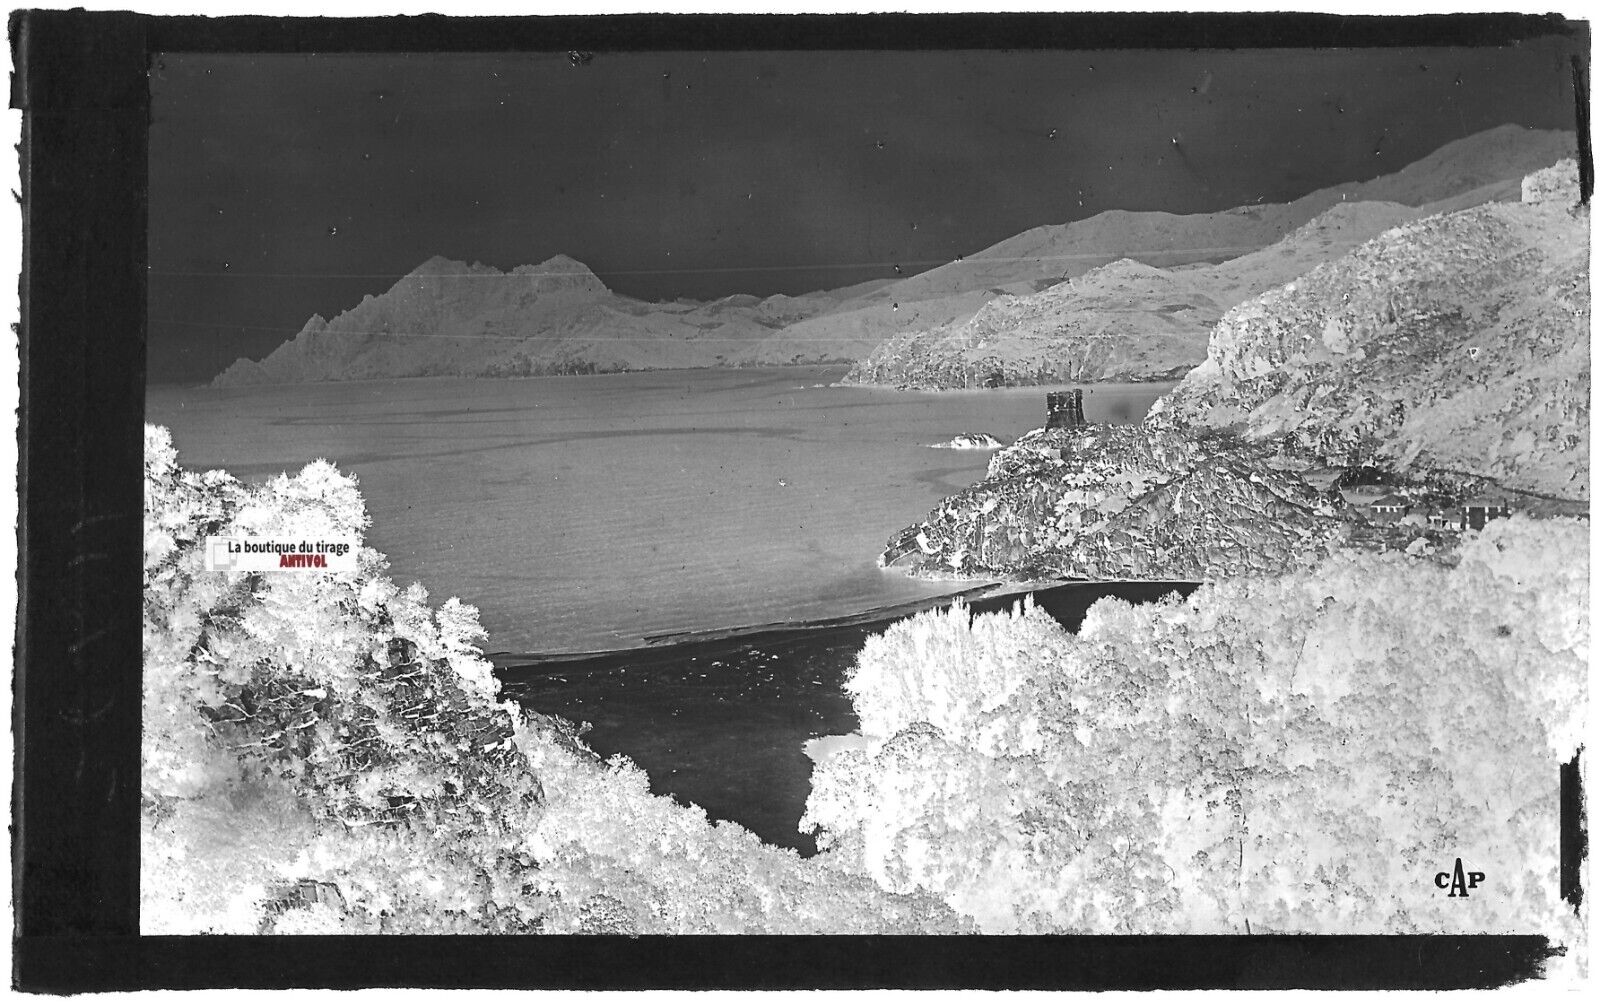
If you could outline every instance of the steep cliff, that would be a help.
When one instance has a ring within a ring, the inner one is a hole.
[[[1343,257],[1229,311],[1215,327],[1205,359],[1151,414],[1198,429],[1226,429],[1254,442],[1278,441],[1289,454],[1317,463],[1381,467],[1420,477],[1431,473],[1492,480],[1508,487],[1570,499],[1588,498],[1590,365],[1589,354],[1588,211],[1560,200],[1489,205],[1417,221],[1387,232]]]

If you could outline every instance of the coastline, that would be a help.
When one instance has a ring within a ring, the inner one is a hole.
[[[760,371],[793,371],[809,369],[849,369],[853,364],[847,361],[808,361],[797,363],[766,363],[743,365],[660,367],[642,367],[581,373],[515,375],[446,373],[247,383],[217,385],[212,382],[152,384],[151,389],[169,393],[200,391],[226,391],[295,388],[329,385],[360,385],[398,381],[434,382],[456,380],[522,382],[540,380],[577,378],[586,379],[646,374],[703,372],[718,373],[746,373]],[[1183,375],[1161,374],[1143,378],[1127,375],[1066,381],[1033,383],[1010,383],[993,387],[959,387],[903,386],[893,384],[835,381],[820,385],[827,388],[952,396],[1010,391],[1037,391],[1072,387],[1120,386],[1143,387],[1159,384],[1177,385]]]
[[[617,648],[547,652],[486,651],[485,656],[498,671],[527,670],[628,656],[666,657],[699,646],[721,646],[738,647],[792,639],[816,632],[888,624],[928,610],[942,609],[959,599],[978,612],[985,612],[1026,595],[1054,594],[1073,587],[1146,586],[1154,587],[1169,586],[1176,591],[1197,589],[1202,583],[1175,579],[1114,579],[1096,580],[1056,579],[1013,581],[967,580],[981,583],[966,589],[833,617],[670,632],[645,636],[642,644]]]
[[[704,372],[727,372],[732,373],[768,370],[778,371],[812,369],[848,369],[852,364],[848,362],[807,362],[794,363],[766,363],[746,365],[637,367],[581,373],[501,374],[467,373],[446,373],[355,377],[351,378],[239,383],[218,385],[210,381],[197,384],[171,384],[153,385],[165,390],[183,391],[202,390],[217,390],[221,391],[296,388],[327,385],[353,385],[402,381],[439,381],[460,380],[483,381],[524,381],[577,378],[618,377],[641,374]],[[840,383],[830,383],[822,386],[835,387],[853,386]]]
[[[951,604],[960,598],[974,623],[1011,609],[1021,595],[1034,595],[1028,618],[1051,623],[1070,635],[1081,629],[1090,608],[1109,596],[1135,606],[1198,589],[1198,583],[992,583],[919,603],[890,605],[846,616],[775,625],[745,631],[727,630],[668,635],[672,642],[604,652],[566,654],[540,660],[490,655],[500,700],[570,723],[587,747],[600,757],[624,756],[646,774],[651,793],[701,807],[711,818],[738,823],[769,846],[792,849],[807,858],[819,851],[814,835],[799,824],[812,788],[815,743],[858,732],[861,724],[846,684],[865,651],[914,620],[947,619]]]

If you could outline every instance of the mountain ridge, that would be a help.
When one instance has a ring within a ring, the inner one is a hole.
[[[1129,254],[1081,273],[1082,294],[1067,296],[1059,284],[1033,294],[1033,301],[1007,304],[992,299],[975,312],[885,338],[853,366],[846,383],[928,389],[1109,380],[1136,381],[1174,378],[1204,359],[1209,330],[1224,310],[1407,220],[1488,202],[1520,200],[1522,176],[1570,155],[1575,135],[1502,126],[1448,145],[1391,175],[1322,189],[1285,204],[1244,207],[1191,217],[1111,211],[1063,228],[1035,227],[989,250],[1038,248],[1029,241],[1070,240],[1107,247],[1143,243],[1142,254]],[[1236,249],[1263,233],[1281,231],[1273,240],[1216,262],[1199,261],[1167,263],[1164,273],[1187,279],[1189,290],[1175,305],[1149,283],[1131,282],[1118,289],[1110,265],[1129,259],[1155,266],[1181,236],[1212,235],[1209,249],[1192,240],[1185,254]],[[1309,246],[1342,216],[1342,244],[1328,239]],[[1366,220],[1350,215],[1353,206],[1370,206]],[[1009,305],[1012,318],[984,316]],[[1181,316],[1165,310],[1181,306]],[[1082,236],[1093,225],[1096,236]]]
[[[894,281],[874,280],[835,290],[758,298],[736,293],[703,303],[648,303],[613,292],[584,264],[564,254],[505,271],[432,255],[389,289],[328,320],[315,314],[298,333],[259,362],[241,358],[212,380],[215,386],[436,375],[512,376],[650,369],[860,361],[889,337],[970,319],[999,295],[1030,295],[1125,257],[1176,268],[1239,256],[1270,244],[1327,207],[1355,195],[1381,191],[1408,198],[1432,187],[1457,188],[1491,173],[1508,195],[1508,164],[1537,160],[1527,170],[1552,162],[1547,152],[1572,146],[1572,133],[1502,126],[1447,145],[1393,175],[1322,189],[1289,203],[1187,215],[1114,209],[1080,221],[1032,228],[955,262]]]

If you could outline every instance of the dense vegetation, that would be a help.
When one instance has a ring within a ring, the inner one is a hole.
[[[453,932],[792,933],[825,932],[1497,931],[1545,933],[1570,944],[1576,924],[1557,897],[1556,764],[1571,756],[1584,715],[1588,632],[1586,527],[1570,522],[1499,521],[1467,542],[1454,569],[1393,555],[1332,558],[1307,572],[1210,584],[1186,601],[1139,608],[1102,600],[1075,637],[1037,610],[971,619],[962,608],[907,620],[867,643],[849,684],[869,742],[822,764],[807,814],[828,850],[810,861],[649,792],[644,775],[622,758],[600,761],[564,722],[498,700],[473,608],[392,583],[381,554],[363,548],[358,572],[252,574],[203,571],[205,535],[361,534],[368,520],[354,481],[323,461],[257,486],[181,469],[166,431],[150,427],[146,436],[145,627],[142,920],[144,933]],[[1490,883],[1467,901],[1446,899],[1431,878],[1460,856]]]
[[[203,571],[204,537],[359,534],[368,521],[354,481],[322,460],[260,486],[246,486],[222,472],[197,473],[179,468],[166,430],[146,427],[142,924],[145,933],[460,932],[783,933],[954,932],[962,926],[947,908],[926,896],[885,893],[865,875],[846,873],[763,844],[745,830],[649,794],[645,776],[623,758],[602,762],[575,739],[570,725],[496,700],[497,684],[478,650],[476,611],[453,599],[433,609],[421,585],[400,589],[386,576],[383,556],[363,548],[359,573],[247,573]]]
[[[961,607],[904,620],[868,642],[848,684],[869,744],[824,761],[804,821],[822,828],[821,843],[892,890],[931,889],[987,932],[1513,932],[1575,937],[1570,910],[1558,897],[1559,764],[1573,756],[1583,727],[1588,643],[1587,529],[1579,523],[1514,519],[1495,523],[1466,542],[1454,569],[1396,554],[1331,557],[1310,571],[1210,583],[1185,600],[1138,607],[1111,598],[1097,603],[1075,637],[1037,608],[972,618]],[[1449,899],[1431,880],[1458,858],[1489,875],[1488,885],[1468,899]]]

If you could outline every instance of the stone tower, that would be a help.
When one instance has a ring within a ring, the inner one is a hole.
[[[1086,424],[1083,414],[1081,388],[1068,392],[1047,392],[1047,420],[1046,429],[1069,428],[1081,427]]]

